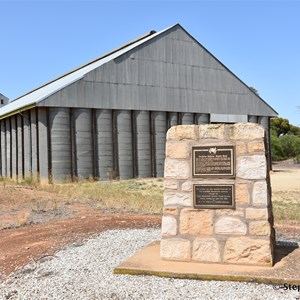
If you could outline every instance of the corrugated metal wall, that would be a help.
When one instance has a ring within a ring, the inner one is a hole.
[[[91,177],[103,179],[119,178],[124,179],[136,177],[162,177],[165,154],[165,139],[167,129],[175,125],[204,124],[219,122],[230,123],[244,121],[259,123],[267,130],[269,143],[269,116],[276,116],[276,112],[271,108],[184,30],[178,24],[154,38],[120,56],[92,70],[83,77],[36,103],[37,107],[9,117],[0,121],[1,132],[0,167],[0,176],[14,178],[35,177],[39,175],[41,179],[52,181]]]
[[[56,180],[65,180],[72,177],[72,164],[71,141],[71,132],[70,113],[70,109],[66,108],[51,108],[49,111],[50,140],[51,140],[51,155],[52,177]]]
[[[150,113],[147,111],[136,111],[134,114],[134,119],[135,145],[136,145],[135,150],[136,164],[135,175],[139,177],[152,177],[151,166],[151,134]]]
[[[126,53],[104,64],[88,73],[81,79],[55,93],[38,103],[38,106],[55,107],[81,107],[101,109],[162,111],[188,113],[203,113],[275,116],[273,109],[271,108],[223,65],[179,26],[175,27]],[[188,116],[182,116],[184,121]]]
[[[114,166],[114,154],[113,131],[113,119],[111,110],[96,110],[95,113],[96,126],[95,124],[96,132],[96,140],[97,138],[96,147],[96,160],[97,172],[96,177],[103,179],[111,179],[116,177]]]
[[[38,177],[45,181],[61,181],[79,178],[87,178],[92,177],[106,180],[115,178],[126,179],[137,177],[163,177],[166,135],[167,129],[178,124],[208,124],[210,118],[209,114],[177,113],[171,112],[149,111],[116,110],[77,108],[56,108],[35,108],[7,118],[0,121],[1,132],[0,137],[1,141],[0,158],[0,173],[2,177],[7,177],[21,180],[28,177]],[[248,116],[248,121],[260,123],[269,132],[269,117]]]

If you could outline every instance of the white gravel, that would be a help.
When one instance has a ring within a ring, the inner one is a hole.
[[[81,244],[70,244],[66,249],[59,252],[54,256],[49,256],[32,263],[5,279],[0,285],[0,299],[28,299],[32,300],[53,299],[57,300],[62,299],[145,299],[253,299],[300,299],[300,293],[296,291],[274,290],[273,286],[260,284],[210,281],[172,279],[147,276],[113,275],[113,268],[122,261],[147,244],[160,238],[160,230],[153,229],[131,230],[117,230],[107,231],[101,234],[96,238],[91,239]]]

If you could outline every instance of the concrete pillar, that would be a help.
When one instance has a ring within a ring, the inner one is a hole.
[[[7,175],[6,158],[7,154],[6,153],[6,133],[5,124],[5,120],[1,120],[0,122],[1,126],[1,175],[2,177],[6,177]]]
[[[179,122],[178,117],[178,113],[176,112],[169,112],[168,115],[168,124],[169,128],[174,127],[172,126],[177,126]]]
[[[79,178],[88,178],[94,176],[93,172],[94,168],[93,163],[93,148],[92,125],[92,109],[75,108],[74,110],[75,132],[76,163],[77,167],[77,174]]]
[[[13,179],[17,179],[17,158],[18,160],[17,153],[17,134],[16,119],[16,115],[13,115],[11,118],[11,167],[12,177]]]
[[[72,162],[71,145],[71,134],[70,130],[71,126],[70,121],[70,108],[49,108],[49,120],[51,147],[51,166],[52,180],[57,181],[66,180],[71,178],[71,166]]]
[[[17,114],[19,115],[16,115],[17,119],[17,146],[18,144],[17,151],[17,155],[18,159],[17,160],[18,164],[17,168],[18,180],[22,180],[23,178],[24,173],[23,168],[23,151],[24,147],[23,142],[23,117],[21,114]]]
[[[136,137],[136,158],[137,172],[137,176],[143,178],[151,177],[151,148],[150,125],[150,115],[148,111],[135,111]]]
[[[30,178],[32,170],[31,167],[32,154],[31,151],[31,140],[30,121],[30,111],[24,111],[23,114],[23,139],[24,145],[23,143],[24,159],[24,178]]]
[[[128,179],[133,178],[133,161],[132,128],[131,111],[121,110],[123,111],[116,111],[117,135],[118,154],[119,174],[119,179]]]
[[[152,115],[154,134],[154,147],[155,157],[154,155],[155,161],[155,177],[163,177],[164,175],[164,165],[165,155],[166,133],[167,130],[166,125],[166,112],[153,112]]]
[[[111,179],[115,178],[114,168],[113,163],[113,147],[112,124],[112,111],[104,109],[95,111],[96,127],[96,135],[97,143],[96,141],[97,153],[97,162],[98,172],[97,176],[101,179]]]
[[[181,113],[181,124],[184,125],[190,125],[194,124],[194,114],[192,113]]]
[[[6,159],[7,173],[7,177],[10,178],[11,178],[11,122],[10,117],[9,117],[5,119],[6,123]]]
[[[34,107],[30,112],[30,131],[31,151],[31,172],[33,173],[30,175],[36,178],[38,177],[38,155],[37,136],[37,115],[36,110]]]
[[[48,183],[49,179],[49,163],[48,159],[49,155],[49,150],[48,139],[49,141],[48,132],[48,123],[47,108],[41,107],[42,108],[38,108],[37,115],[38,113],[38,152],[39,172],[39,176],[40,182],[43,182]]]
[[[257,116],[249,115],[248,116],[248,122],[253,123],[258,123],[258,117]]]
[[[209,124],[209,114],[196,114],[196,124],[198,125],[205,124]]]

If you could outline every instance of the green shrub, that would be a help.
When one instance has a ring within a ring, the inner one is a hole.
[[[300,153],[300,138],[299,136],[291,135],[288,134],[283,136],[278,137],[272,134],[271,138],[272,156],[272,160],[276,161],[285,160],[291,158],[297,157]]]
[[[296,163],[300,163],[300,154],[298,154],[294,159],[295,164]]]

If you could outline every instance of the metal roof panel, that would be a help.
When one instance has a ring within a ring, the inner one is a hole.
[[[59,77],[24,95],[12,101],[8,104],[0,109],[0,118],[2,118],[13,112],[15,113],[25,107],[31,106],[31,107],[45,99],[61,89],[83,78],[85,74],[114,59],[120,56],[138,46],[150,40],[177,25],[173,25],[161,31],[155,33],[152,31],[145,37],[143,36],[136,41],[130,42],[125,45],[102,56],[64,75]]]

